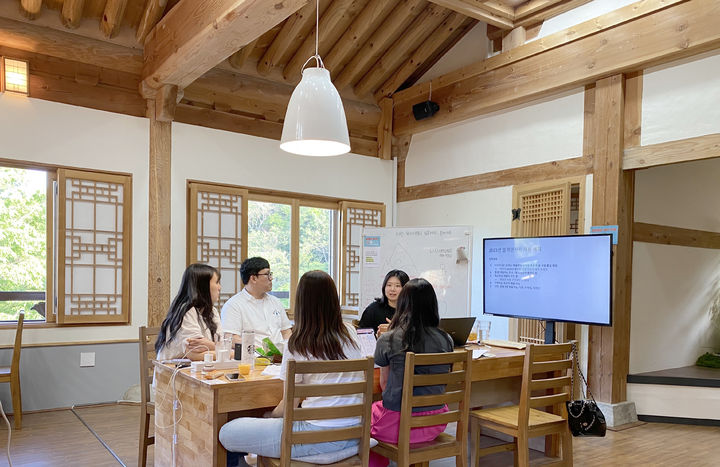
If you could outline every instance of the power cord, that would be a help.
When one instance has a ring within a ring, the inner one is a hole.
[[[172,388],[173,400],[173,408],[172,406],[173,421],[172,425],[173,430],[173,434],[171,446],[172,460],[172,466],[176,467],[176,445],[178,441],[177,438],[177,427],[182,418],[183,413],[182,408],[182,404],[177,395],[177,392],[175,384],[176,376],[182,368],[178,366],[174,370],[168,383],[168,388],[163,392],[163,396],[161,400],[157,405],[159,408],[164,403],[168,393],[168,389]],[[204,348],[209,351],[212,349],[204,345],[200,345],[188,350],[180,359],[183,359],[192,352],[196,351],[200,348]],[[155,420],[155,428],[166,429],[170,428],[170,425],[166,426],[158,425],[156,417]],[[180,418],[177,418],[177,412],[180,412]]]
[[[12,463],[10,453],[11,435],[12,429],[11,431],[11,426],[5,413],[2,404],[1,400],[0,402],[0,412],[8,427],[8,442],[7,447],[6,454],[8,461],[9,467],[12,467]]]

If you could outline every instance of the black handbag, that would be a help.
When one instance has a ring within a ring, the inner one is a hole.
[[[606,433],[606,421],[604,415],[597,405],[590,391],[584,376],[579,366],[576,343],[573,343],[574,362],[578,372],[591,400],[586,399],[582,392],[582,383],[581,386],[581,395],[584,399],[566,401],[569,428],[573,436],[595,436],[604,437]],[[571,385],[572,397],[574,397],[574,378],[571,378]]]

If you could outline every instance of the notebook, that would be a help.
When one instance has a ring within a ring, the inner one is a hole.
[[[367,329],[357,329],[358,339],[363,356],[370,357],[374,356],[376,344],[376,339],[373,328],[369,328]]]
[[[476,318],[474,317],[462,317],[460,318],[444,318],[440,319],[439,328],[442,329],[449,334],[452,338],[455,346],[458,347],[464,346],[466,342]]]

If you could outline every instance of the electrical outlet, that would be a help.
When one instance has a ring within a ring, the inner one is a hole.
[[[95,352],[81,352],[80,355],[80,367],[94,367],[95,365]]]

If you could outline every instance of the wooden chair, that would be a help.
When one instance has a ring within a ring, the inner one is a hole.
[[[476,444],[473,454],[473,465],[478,466],[480,457],[497,452],[515,451],[515,464],[524,467],[529,465],[528,439],[534,437],[555,434],[560,435],[562,459],[554,463],[542,465],[563,465],[572,466],[572,437],[567,424],[567,410],[564,404],[570,397],[572,362],[572,343],[546,345],[528,344],[525,350],[524,367],[519,405],[476,410],[470,413],[472,435]],[[481,432],[482,428],[488,428],[514,437],[514,441],[484,448],[479,448]],[[537,410],[540,408],[553,408],[552,412]]]
[[[20,312],[18,317],[15,340],[12,358],[10,366],[6,366],[0,367],[0,383],[6,382],[10,383],[12,401],[14,418],[14,425],[16,430],[22,430],[22,406],[20,380],[20,361],[22,337],[24,318],[24,312]]]
[[[140,380],[141,398],[141,407],[140,430],[138,461],[138,466],[145,466],[147,459],[147,449],[149,445],[154,444],[154,436],[149,436],[150,418],[155,412],[154,402],[150,400],[151,389],[154,367],[152,363],[156,356],[155,351],[155,344],[160,328],[156,327],[149,328],[142,325],[139,329]]]
[[[365,359],[326,361],[301,361],[289,360],[287,377],[285,381],[285,401],[291,401],[310,397],[344,395],[362,393],[363,403],[350,405],[316,408],[297,408],[291,403],[286,404],[284,417],[280,459],[258,456],[258,466],[309,466],[313,464],[291,460],[291,445],[355,439],[360,439],[358,454],[335,463],[324,465],[340,466],[360,465],[367,467],[369,459],[371,411],[374,379],[374,362],[372,356]],[[294,421],[342,418],[360,416],[362,420],[361,426],[317,431],[292,432],[292,426]],[[364,380],[359,382],[331,384],[295,384],[295,375],[315,373],[342,373],[364,371]]]
[[[415,464],[428,465],[430,460],[456,456],[456,466],[467,466],[467,430],[470,395],[470,368],[472,357],[471,351],[463,350],[446,353],[416,354],[409,351],[406,355],[399,431],[397,445],[381,442],[371,449],[378,454],[395,461],[401,467]],[[410,428],[436,425],[451,422],[457,422],[456,436],[452,436],[442,432],[434,441],[410,445]],[[423,407],[447,404],[451,410],[446,413],[422,416],[412,416],[412,408]],[[453,364],[451,372],[438,374],[415,374],[415,366]],[[413,396],[414,386],[446,385],[446,393],[437,395]],[[459,406],[454,409],[456,402]]]

